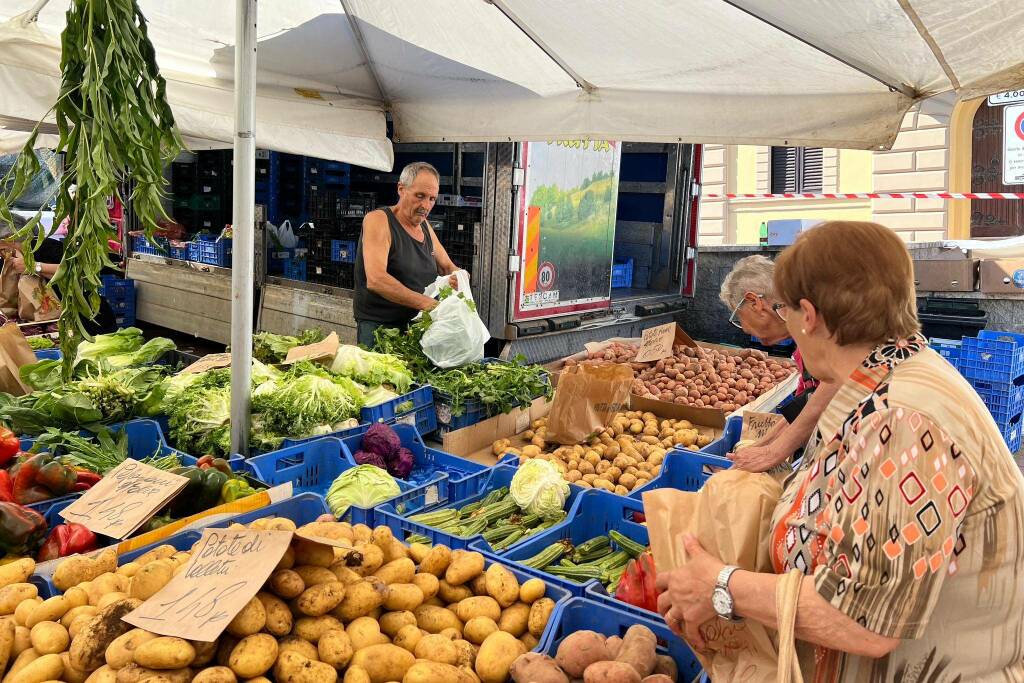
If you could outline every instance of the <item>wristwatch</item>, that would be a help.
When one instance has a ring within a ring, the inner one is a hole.
[[[42,272],[42,264],[38,262],[35,265],[34,270],[37,275],[41,274]]]
[[[728,587],[728,584],[732,574],[740,568],[736,566],[726,566],[721,571],[718,576],[716,584],[712,594],[712,604],[715,611],[719,617],[729,621],[742,621],[734,613],[734,601]]]

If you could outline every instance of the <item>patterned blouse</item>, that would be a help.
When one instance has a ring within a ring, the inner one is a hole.
[[[984,404],[967,382],[919,336],[881,345],[851,374],[821,417],[800,468],[789,477],[773,518],[770,554],[777,574],[795,567],[813,577],[818,593],[836,608],[874,633],[903,640],[889,656],[874,660],[800,643],[805,680],[818,682],[953,683],[972,681],[1024,681],[1024,479]]]

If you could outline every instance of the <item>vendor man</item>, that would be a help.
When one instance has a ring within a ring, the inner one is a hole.
[[[434,166],[424,162],[414,162],[402,169],[398,184],[398,200],[395,205],[368,213],[364,219],[356,258],[354,275],[355,281],[354,314],[357,324],[357,342],[369,348],[374,347],[374,333],[378,327],[404,328],[421,311],[430,311],[438,302],[421,292],[440,275],[451,275],[458,270],[426,220],[438,197],[440,176]]]

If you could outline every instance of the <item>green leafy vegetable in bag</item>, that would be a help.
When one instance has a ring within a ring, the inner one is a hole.
[[[327,502],[335,516],[340,518],[353,505],[364,508],[371,508],[377,504],[399,495],[401,491],[395,479],[384,470],[373,465],[359,465],[345,471],[334,480],[326,495]]]
[[[331,371],[337,374],[346,376],[366,386],[375,386],[388,385],[399,394],[407,393],[413,381],[412,375],[404,363],[395,355],[371,352],[352,345],[342,345],[338,349],[331,365]]]

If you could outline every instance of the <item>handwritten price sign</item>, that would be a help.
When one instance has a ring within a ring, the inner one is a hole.
[[[646,329],[642,333],[641,343],[635,358],[635,362],[653,362],[672,355],[674,338],[675,340],[676,323],[674,322]]]
[[[127,623],[159,634],[207,642],[216,640],[234,617],[262,587],[288,548],[293,536],[291,531],[226,530],[206,528],[187,566],[164,587],[123,618]]]
[[[120,539],[125,538],[137,529],[187,485],[187,478],[158,469],[136,460],[128,459],[112,470],[80,498],[59,513],[67,521],[82,524],[95,533]]]

